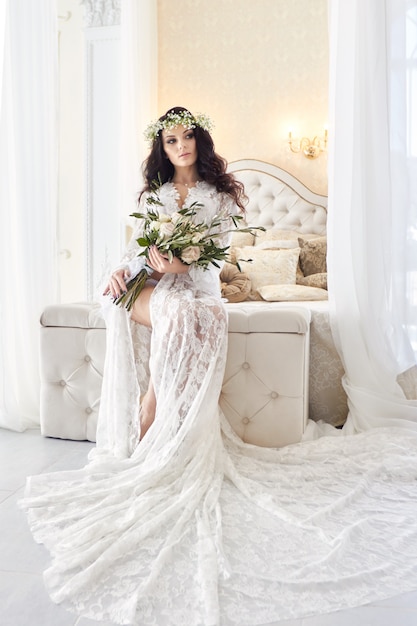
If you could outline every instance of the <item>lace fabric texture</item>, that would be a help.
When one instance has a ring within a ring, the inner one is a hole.
[[[311,440],[276,450],[246,445],[235,435],[218,406],[227,350],[227,316],[220,298],[217,272],[212,272],[201,281],[199,274],[164,275],[151,297],[152,332],[133,324],[124,309],[111,305],[105,313],[108,327],[106,360],[96,449],[84,469],[30,477],[23,502],[35,540],[46,545],[53,559],[44,576],[51,599],[84,616],[119,624],[163,626],[252,626],[356,605],[417,588],[417,435],[404,429],[378,429],[346,437],[327,427],[333,436],[316,437],[316,424],[310,428]],[[139,444],[139,396],[151,374],[158,399],[155,422]],[[222,197],[203,184],[190,192],[202,201],[207,212],[218,211]],[[169,184],[166,189],[166,210],[176,210],[175,190]]]

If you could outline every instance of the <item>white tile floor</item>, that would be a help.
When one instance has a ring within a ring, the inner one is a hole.
[[[41,574],[49,559],[45,550],[34,542],[28,529],[24,515],[15,504],[22,495],[26,476],[33,474],[62,469],[75,469],[83,466],[92,444],[85,442],[64,441],[43,438],[36,430],[16,433],[0,429],[0,626],[98,626],[97,622],[68,613],[51,602],[43,586]],[[280,626],[394,626],[417,626],[417,591],[374,604],[316,617],[280,622]],[[114,626],[109,623],[100,626]]]

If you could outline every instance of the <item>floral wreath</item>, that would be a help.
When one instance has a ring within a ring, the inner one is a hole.
[[[198,126],[210,133],[213,127],[213,123],[208,115],[199,113],[194,116],[189,111],[185,110],[177,113],[173,112],[168,113],[163,120],[158,119],[148,125],[144,133],[145,138],[151,146],[159,134],[163,130],[170,130],[181,125],[188,129],[194,128]]]

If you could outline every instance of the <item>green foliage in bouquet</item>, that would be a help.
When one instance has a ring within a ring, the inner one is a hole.
[[[136,240],[141,250],[137,255],[148,257],[150,247],[154,245],[158,248],[159,252],[171,262],[177,256],[184,264],[201,266],[206,271],[210,264],[220,268],[219,262],[227,261],[229,246],[223,247],[219,245],[219,238],[227,232],[235,231],[242,216],[234,216],[227,213],[215,215],[211,221],[196,222],[195,218],[203,205],[196,202],[169,215],[162,211],[163,205],[159,198],[160,181],[154,181],[151,191],[146,201],[148,209],[146,213],[132,213],[133,217],[143,220],[143,234]],[[127,291],[117,298],[115,303],[126,307],[129,312],[135,301],[142,290],[149,276],[147,269],[142,269],[137,276],[126,283]],[[236,228],[228,230],[221,230],[226,219],[231,219]],[[239,232],[251,232],[256,229],[248,228],[241,228]]]

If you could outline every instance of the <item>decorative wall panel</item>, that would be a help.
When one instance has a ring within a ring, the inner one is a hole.
[[[120,99],[117,95],[120,89],[120,26],[112,27],[86,28],[86,195],[85,209],[86,223],[86,290],[88,298],[93,298],[114,260],[120,258],[119,243],[118,186],[120,121]]]
[[[82,0],[82,4],[84,5],[85,13],[84,22],[86,27],[96,27],[120,25],[121,11],[121,0]]]

